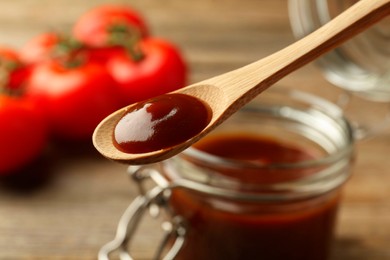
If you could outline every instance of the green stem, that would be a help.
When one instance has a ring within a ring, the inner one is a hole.
[[[78,67],[85,62],[85,58],[81,55],[82,51],[81,51],[85,46],[80,42],[71,37],[59,36],[59,40],[56,44],[51,51],[51,58],[55,59],[61,62],[64,67],[69,68],[73,68]]]
[[[130,26],[126,24],[117,24],[108,29],[110,35],[108,44],[112,46],[120,46],[124,48],[131,57],[133,61],[137,62],[142,60],[145,56],[139,46],[139,43],[142,37],[140,32],[137,28]]]
[[[19,65],[17,62],[11,61],[5,58],[0,58],[0,94],[4,94],[10,96],[16,96],[19,94],[18,91],[12,89],[8,86],[10,79],[10,75],[13,71],[19,67]]]

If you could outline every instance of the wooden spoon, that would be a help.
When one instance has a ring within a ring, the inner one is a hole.
[[[134,104],[116,111],[101,122],[96,129],[93,135],[93,142],[95,147],[103,156],[116,161],[131,164],[143,164],[157,162],[168,158],[180,152],[200,139],[241,107],[263,91],[282,78],[340,44],[386,16],[390,13],[390,0],[361,0],[344,12],[311,34],[287,47],[269,56],[241,68],[203,81],[178,90],[171,93],[181,93],[195,97],[203,101],[210,106],[212,113],[211,121],[199,134],[182,143],[165,149],[144,153],[125,153],[117,149],[113,143],[113,130],[119,119],[123,116],[127,109],[131,108]]]

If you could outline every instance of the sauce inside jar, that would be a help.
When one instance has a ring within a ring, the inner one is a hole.
[[[136,105],[127,111],[114,128],[113,137],[113,142],[116,148],[126,153],[145,153],[168,148],[183,142],[191,138],[203,130],[207,125],[211,118],[211,113],[209,108],[201,101],[194,97],[182,94],[166,94]]]
[[[206,260],[219,259],[230,260],[247,259],[288,260],[326,260],[328,255],[339,198],[338,192],[330,192],[325,194],[297,199],[253,201],[245,201],[209,195],[185,189],[174,189],[170,201],[173,210],[187,221],[188,227],[185,244],[176,259],[194,260],[199,259]],[[237,179],[242,186],[255,184],[259,184],[259,193],[264,192],[264,185],[272,185],[297,179],[308,174],[306,170],[299,168],[267,168],[267,164],[282,163],[291,163],[314,159],[319,155],[301,147],[280,141],[258,136],[238,135],[207,136],[195,145],[197,149],[213,155],[245,162],[257,162],[265,166],[256,171],[248,171],[239,168],[228,170],[222,165],[206,166],[214,169],[219,174]],[[234,191],[240,190],[240,184],[232,187]]]
[[[265,165],[279,163],[293,163],[308,160],[315,159],[315,154],[306,150],[281,142],[271,138],[267,138],[252,134],[227,134],[223,135],[219,135],[203,138],[193,146],[197,149],[212,155],[227,159],[239,160],[239,161],[259,163]]]

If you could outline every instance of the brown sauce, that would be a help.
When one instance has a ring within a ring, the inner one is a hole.
[[[269,138],[261,137],[257,135],[239,134],[231,134],[227,135],[218,135],[204,138],[195,144],[194,147],[210,154],[229,159],[252,162],[257,162],[265,165],[279,163],[293,163],[307,160],[314,159],[314,155],[297,147]]]
[[[182,94],[166,94],[136,105],[130,110],[120,119],[115,128],[113,134],[113,144],[120,150],[126,153],[145,153],[155,151],[172,147],[185,141],[193,137],[204,129],[211,119],[211,113],[209,108],[201,101],[194,97]]]

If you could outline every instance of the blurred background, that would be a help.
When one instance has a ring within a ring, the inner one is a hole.
[[[98,154],[89,140],[80,143],[62,142],[51,144],[39,158],[17,173],[0,178],[0,259],[95,259],[99,248],[114,237],[117,223],[124,210],[136,195],[137,191],[126,175],[126,166],[109,161]],[[115,1],[93,0],[82,1],[76,0],[0,0],[0,46],[7,46],[18,49],[33,37],[43,32],[52,31],[70,32],[76,20],[86,11],[103,4],[127,4],[143,14],[153,36],[164,38],[179,47],[189,69],[189,84],[234,69],[279,50],[294,41],[289,22],[287,0],[202,0],[192,1],[170,0]],[[347,185],[337,227],[337,235],[332,259],[390,259],[390,159],[390,131],[385,131],[374,138],[357,143],[357,156],[354,175]],[[309,64],[279,82],[276,87],[280,86],[308,91],[326,98],[332,98],[338,90],[325,80],[315,64]],[[150,222],[140,234],[135,253],[140,259],[147,259],[151,246],[149,242],[154,236],[152,232],[160,227],[158,223]]]

